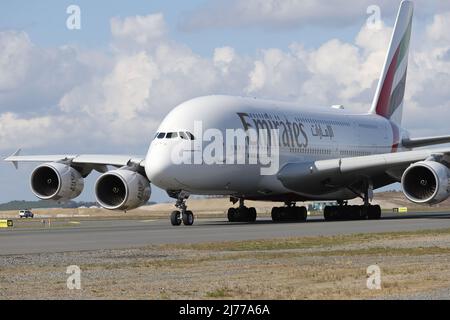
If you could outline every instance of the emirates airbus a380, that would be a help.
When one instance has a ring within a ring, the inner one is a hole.
[[[307,216],[305,207],[297,207],[295,203],[313,200],[337,201],[339,205],[326,207],[324,214],[326,220],[361,219],[380,219],[381,208],[370,204],[375,189],[400,181],[405,195],[413,203],[438,204],[450,196],[450,147],[414,150],[417,148],[450,142],[450,136],[411,139],[407,131],[401,128],[413,12],[413,2],[402,1],[386,59],[372,105],[366,114],[355,114],[337,106],[322,108],[303,108],[291,103],[226,96],[210,96],[197,98],[181,104],[171,111],[161,123],[145,157],[118,155],[66,155],[20,156],[18,151],[6,159],[16,166],[20,162],[44,162],[31,173],[31,190],[40,199],[66,200],[76,198],[82,191],[85,178],[94,170],[104,173],[96,181],[95,192],[98,203],[108,210],[130,210],[146,204],[151,196],[151,183],[163,189],[175,200],[177,209],[170,216],[172,225],[193,225],[194,214],[187,209],[186,201],[191,194],[228,196],[239,207],[228,209],[229,222],[254,222],[257,216],[256,209],[244,207],[244,200],[284,202],[285,206],[272,208],[272,221],[306,221]],[[270,152],[264,148],[250,148],[249,137],[252,130],[268,133]],[[230,148],[227,140],[238,138],[239,134],[230,137],[229,132],[244,132],[242,143]],[[346,201],[358,197],[363,200],[363,206],[347,206]]]

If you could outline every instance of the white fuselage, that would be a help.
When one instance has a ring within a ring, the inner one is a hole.
[[[327,108],[301,108],[291,103],[279,102],[227,96],[209,96],[190,100],[178,106],[168,114],[159,127],[158,133],[181,132],[188,132],[194,135],[196,142],[180,138],[155,138],[151,143],[146,159],[145,168],[147,176],[154,185],[169,191],[183,190],[192,194],[213,195],[231,195],[242,196],[248,199],[275,200],[282,200],[293,193],[281,184],[276,175],[261,175],[261,164],[227,164],[225,160],[231,154],[225,154],[223,163],[208,164],[203,162],[184,164],[173,163],[174,150],[182,150],[193,154],[203,152],[209,142],[194,134],[200,122],[204,133],[207,129],[218,129],[225,138],[227,129],[280,129],[279,151],[279,169],[288,163],[311,163],[318,160],[335,159],[396,152],[402,137],[408,133],[403,132],[387,119],[373,114],[356,115],[341,109]],[[339,193],[318,195],[303,194],[299,199],[324,199],[353,198],[354,195],[342,189]]]

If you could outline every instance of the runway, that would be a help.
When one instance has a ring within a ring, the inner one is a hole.
[[[194,226],[188,227],[183,226],[177,227],[171,226],[168,220],[96,220],[82,221],[72,226],[59,228],[15,229],[6,229],[0,230],[0,255],[75,251],[130,248],[161,244],[192,243],[282,238],[287,237],[326,236],[333,235],[409,231],[446,228],[450,228],[450,213],[411,213],[406,215],[392,214],[384,215],[380,221],[361,221],[325,222],[322,217],[312,217],[305,223],[274,224],[268,218],[259,220],[254,224],[231,224],[222,219],[197,220]]]

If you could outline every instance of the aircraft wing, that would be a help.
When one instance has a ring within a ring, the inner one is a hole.
[[[364,178],[370,178],[373,182],[375,188],[391,183],[400,181],[404,171],[413,163],[430,159],[436,159],[450,167],[450,148],[443,148],[441,149],[427,149],[375,155],[347,158],[327,160],[321,160],[309,163],[289,163],[282,168],[277,175],[278,178],[285,187],[296,192],[315,191],[319,192],[328,187],[330,191],[343,186],[349,186],[360,181]]]
[[[120,167],[132,164],[137,164],[143,167],[145,158],[128,155],[105,155],[87,154],[71,155],[67,154],[63,155],[37,155],[23,156],[19,155],[20,153],[20,149],[12,155],[6,158],[5,161],[13,163],[16,168],[18,167],[18,163],[23,162],[49,162],[68,161],[74,164],[84,165],[91,166],[102,166],[109,165],[113,166]]]
[[[450,136],[436,136],[438,137],[417,138],[411,138],[403,139],[402,141],[402,145],[407,148],[415,148],[428,146],[440,144],[450,143]]]

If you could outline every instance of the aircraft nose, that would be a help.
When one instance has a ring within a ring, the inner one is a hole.
[[[172,188],[175,182],[177,167],[173,162],[171,158],[171,154],[170,150],[167,146],[161,145],[153,145],[150,149],[147,155],[145,163],[145,171],[147,176],[151,183],[159,187],[166,189]]]

